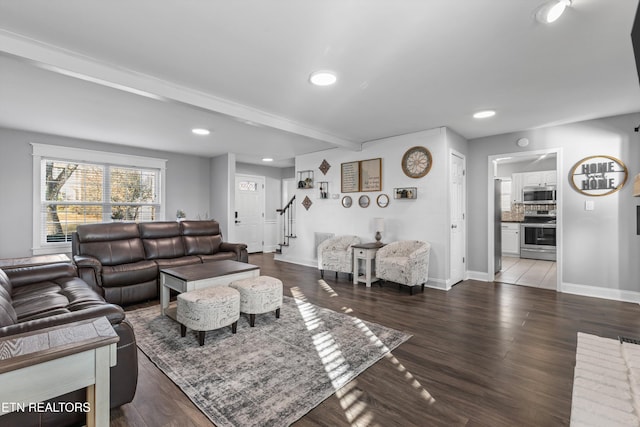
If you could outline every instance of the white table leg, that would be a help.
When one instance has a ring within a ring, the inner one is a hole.
[[[359,264],[359,260],[356,254],[356,251],[354,251],[353,256],[353,284],[357,284],[358,282]]]
[[[168,307],[169,306],[170,292],[169,288],[166,286],[165,282],[165,278],[164,274],[161,274],[160,295],[161,314],[164,315],[165,311]]]
[[[366,277],[366,287],[371,287],[371,257],[368,255],[367,254],[366,261],[366,273],[365,271]]]

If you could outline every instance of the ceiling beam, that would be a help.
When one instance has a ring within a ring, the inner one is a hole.
[[[118,66],[101,62],[96,59],[50,45],[0,29],[0,52],[28,61],[41,68],[75,78],[158,100],[166,102],[177,102],[208,111],[232,117],[251,125],[257,124],[329,143],[335,146],[359,152],[363,148],[360,142],[352,141],[295,121],[203,92]]]

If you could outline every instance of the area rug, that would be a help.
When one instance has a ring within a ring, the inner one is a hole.
[[[630,343],[615,339],[605,338],[583,333],[578,333],[577,341],[576,362],[574,377],[570,425],[574,427],[581,426],[639,426],[640,392],[640,345]]]
[[[179,325],[173,320],[161,314],[158,306],[127,312],[127,318],[134,327],[138,347],[173,381],[216,426],[286,426],[297,420],[403,342],[409,339],[411,335],[351,316],[316,306],[305,301],[285,296],[279,320],[273,313],[256,315],[256,327],[250,328],[246,315],[241,315],[236,335],[232,334],[230,327],[207,332],[204,346],[199,347],[196,333],[189,330],[184,338],[180,338]]]

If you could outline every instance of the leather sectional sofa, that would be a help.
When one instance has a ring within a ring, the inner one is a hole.
[[[77,266],[80,277],[101,291],[107,302],[124,305],[157,298],[159,294],[159,270],[165,268],[228,259],[243,262],[248,262],[247,245],[224,242],[218,222],[212,220],[202,221],[185,220],[180,222],[173,221],[168,222],[125,223],[119,222],[81,225],[73,235],[72,246],[73,259]]]
[[[78,277],[75,266],[70,263],[49,264],[0,269],[0,337],[6,337],[70,323],[77,321],[105,316],[109,320],[120,339],[117,345],[117,365],[110,369],[110,399],[111,409],[132,401],[136,390],[138,373],[137,350],[133,329],[125,319],[125,313],[121,307],[106,302],[102,297],[99,289],[95,288]],[[43,413],[29,412],[14,412],[0,417],[0,426],[60,426],[84,424],[86,415],[81,412],[58,412],[51,411]],[[86,390],[79,390],[51,400],[54,402],[84,402],[86,398]]]

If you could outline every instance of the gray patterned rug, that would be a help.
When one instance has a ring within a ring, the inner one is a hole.
[[[302,300],[285,296],[280,319],[276,319],[273,313],[256,315],[256,327],[250,328],[245,314],[239,319],[237,334],[233,335],[230,327],[207,332],[204,346],[199,348],[196,333],[188,330],[186,337],[181,338],[178,323],[168,317],[160,315],[158,306],[127,312],[127,318],[134,327],[138,346],[194,403],[217,426],[286,426],[297,420],[411,336],[405,333],[316,306]]]

